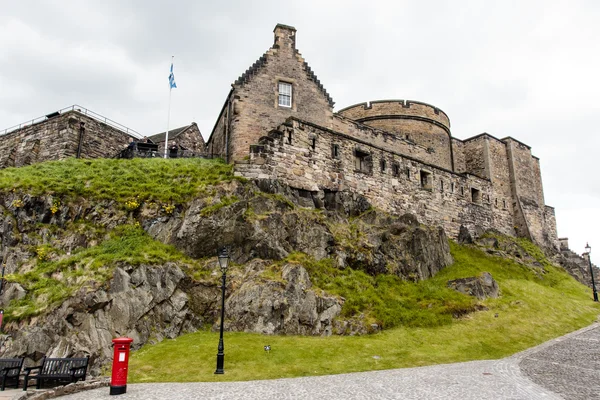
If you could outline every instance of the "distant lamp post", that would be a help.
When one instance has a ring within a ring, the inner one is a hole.
[[[223,340],[225,299],[226,279],[226,275],[228,267],[229,257],[228,249],[224,246],[218,253],[218,258],[219,264],[222,274],[222,297],[221,312],[220,335],[217,358],[217,365],[216,369],[215,374],[224,374],[224,345]]]
[[[591,248],[587,242],[585,247],[587,255],[590,271],[592,283],[593,293],[593,297],[595,302],[598,302],[598,294],[596,289],[593,270],[591,260]]]

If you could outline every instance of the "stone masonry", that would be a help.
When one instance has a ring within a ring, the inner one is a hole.
[[[76,157],[79,153],[81,158],[102,158],[112,157],[126,147],[131,135],[97,120],[75,109],[57,115],[40,122],[19,129],[0,136],[0,168],[17,167],[45,161]]]
[[[279,24],[274,29],[274,45],[233,83],[207,144],[207,152],[234,162],[237,175],[258,179],[281,179],[291,186],[318,194],[330,191],[349,190],[363,194],[376,206],[393,213],[412,212],[424,223],[444,227],[450,236],[456,236],[462,224],[475,234],[484,229],[494,228],[506,234],[526,237],[546,247],[558,249],[554,209],[545,205],[539,159],[532,155],[530,147],[511,137],[500,139],[486,133],[464,140],[452,137],[449,116],[437,107],[414,100],[380,100],[357,104],[333,113],[334,102],[296,48],[296,28]],[[291,85],[291,94],[284,90]]]

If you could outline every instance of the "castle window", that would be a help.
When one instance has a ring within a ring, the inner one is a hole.
[[[368,153],[358,149],[355,149],[354,153],[355,157],[355,170],[360,172],[367,173],[372,173],[372,162],[371,155]]]
[[[473,203],[481,203],[481,195],[480,190],[473,188],[471,188],[471,199]]]
[[[409,181],[411,177],[410,167],[407,167],[406,170],[406,176]]]
[[[382,173],[385,173],[386,171],[386,166],[387,168],[386,161],[385,159],[381,159],[380,162],[380,168]]]
[[[451,183],[450,189],[451,193],[454,193],[455,189],[455,184],[453,183]]]
[[[431,173],[421,170],[420,173],[420,180],[421,186],[422,188],[431,190],[432,188],[432,184]]]
[[[506,209],[506,200],[503,200],[503,208]]]
[[[292,142],[292,133],[290,130],[288,133],[288,139],[287,137],[288,144],[290,144],[291,146]]]
[[[284,82],[279,82],[279,90],[278,105],[284,107],[292,107],[292,84]]]
[[[392,175],[395,177],[399,176],[400,172],[400,165],[397,163],[393,163],[392,168]]]
[[[495,205],[497,208],[498,204],[498,200],[496,197],[495,201]]]
[[[444,184],[443,180],[440,180],[440,191],[443,192],[444,192]]]
[[[332,158],[337,159],[341,158],[340,157],[339,145],[337,144],[332,144]]]
[[[311,142],[310,146],[313,151],[316,149],[316,137],[312,137],[311,139],[310,137],[310,144]]]
[[[461,187],[461,196],[464,196],[464,187]]]

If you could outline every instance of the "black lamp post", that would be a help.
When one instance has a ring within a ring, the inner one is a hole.
[[[224,319],[225,298],[226,280],[226,274],[228,266],[229,258],[228,249],[224,246],[218,253],[218,258],[219,264],[222,274],[222,297],[221,312],[220,335],[217,358],[217,365],[216,369],[215,374],[224,374],[224,345],[223,341]]]
[[[597,302],[599,301],[598,296],[597,290],[596,289],[593,270],[591,260],[591,248],[587,242],[585,247],[587,254],[590,271],[592,283],[594,301]]]

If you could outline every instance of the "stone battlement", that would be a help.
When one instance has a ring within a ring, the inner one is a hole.
[[[450,126],[450,120],[446,113],[434,106],[426,103],[410,100],[375,100],[377,101],[366,102],[357,104],[341,109],[336,113],[359,122],[363,122],[378,119],[393,119],[399,117],[421,119],[430,121],[432,123],[438,123],[449,132]]]

